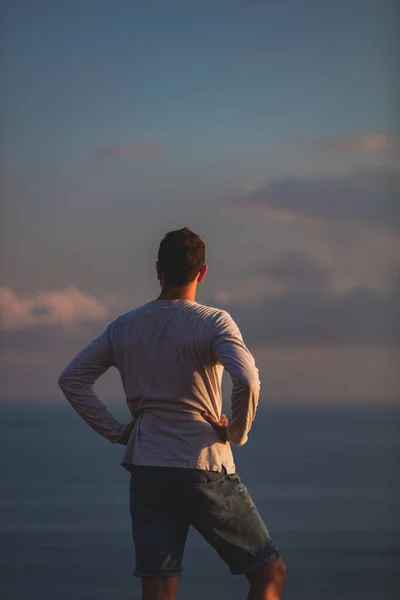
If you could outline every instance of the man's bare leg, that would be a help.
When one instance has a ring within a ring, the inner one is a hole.
[[[175,600],[176,593],[179,581],[179,576],[166,576],[164,577],[142,577],[142,600]]]
[[[283,587],[286,577],[286,566],[281,557],[276,561],[266,565],[257,571],[251,573],[247,573],[246,576],[250,583],[250,590],[247,600],[281,600]]]

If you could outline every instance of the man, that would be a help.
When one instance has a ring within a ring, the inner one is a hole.
[[[194,526],[215,549],[234,574],[245,574],[250,583],[249,600],[280,600],[286,573],[286,567],[259,513],[235,469],[230,443],[241,446],[247,441],[258,403],[260,383],[254,360],[244,343],[238,327],[226,311],[202,305],[195,301],[197,286],[207,274],[204,242],[187,227],[168,233],[160,243],[156,268],[161,287],[160,296],[141,307],[120,316],[70,362],[60,377],[59,385],[74,409],[97,432],[111,441],[127,446],[121,463],[130,473],[130,509],[136,560],[135,575],[142,578],[142,600],[174,600],[182,567],[184,548],[190,525]],[[133,420],[126,426],[119,423],[99,400],[93,390],[93,383],[111,366],[118,368]],[[232,378],[231,416],[229,421],[222,411],[221,381],[224,367]]]

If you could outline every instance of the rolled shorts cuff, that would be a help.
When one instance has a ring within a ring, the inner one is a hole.
[[[158,569],[151,570],[146,572],[142,571],[138,568],[135,568],[133,575],[136,577],[152,577],[157,578],[161,577],[180,576],[183,570],[182,568]]]
[[[278,550],[274,550],[267,555],[262,555],[264,556],[257,561],[247,565],[243,568],[230,568],[231,574],[236,575],[241,575],[254,572],[260,569],[266,565],[274,562],[278,560],[281,556]]]

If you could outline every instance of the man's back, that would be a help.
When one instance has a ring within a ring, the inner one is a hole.
[[[214,429],[201,415],[206,412],[219,418],[222,411],[221,379],[225,367],[233,379],[232,414],[228,439],[237,444],[244,444],[254,418],[258,400],[259,388],[258,370],[250,353],[244,343],[238,328],[227,312],[186,300],[163,300],[157,299],[118,317],[86,350],[85,364],[90,368],[91,360],[99,362],[99,353],[103,353],[103,362],[110,361],[119,371],[130,411],[137,420],[121,462],[126,468],[129,464],[194,468],[220,471],[223,465],[230,474],[236,470],[229,442],[223,442]],[[74,393],[68,381],[77,379],[73,361],[63,373],[64,391],[74,405]]]
[[[117,366],[126,392],[128,405],[134,417],[138,409],[142,411],[128,443],[122,463],[127,464],[167,466],[220,470],[222,464],[232,473],[235,468],[230,446],[222,441],[214,430],[200,414],[205,411],[220,415],[222,409],[221,382],[223,368],[213,355],[212,341],[214,330],[220,311],[185,300],[155,300],[121,317],[110,330],[110,342],[115,352]]]
[[[220,396],[220,382],[222,375],[222,366],[217,363],[212,351],[212,342],[215,325],[222,312],[187,300],[153,300],[145,305],[118,318],[109,328],[110,341],[116,357],[116,365],[120,373],[127,395],[127,401],[130,408],[168,411],[177,415],[183,412],[193,413],[212,408],[209,395]]]

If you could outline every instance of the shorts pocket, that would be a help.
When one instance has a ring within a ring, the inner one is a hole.
[[[224,466],[222,472],[213,471],[197,469],[185,469],[184,477],[183,481],[189,486],[197,485],[202,486],[214,485],[216,483],[225,479],[226,475],[226,471]]]
[[[238,508],[238,502],[241,512],[244,508],[247,510],[252,510],[256,508],[255,504],[247,488],[237,473],[233,473],[235,474],[228,475],[227,483],[228,493],[234,503],[235,501]]]
[[[193,517],[194,526],[196,522],[213,526],[229,521],[234,517],[233,507],[226,487],[225,476],[223,475],[217,479],[203,483],[196,483],[189,486],[188,493],[188,498]]]

